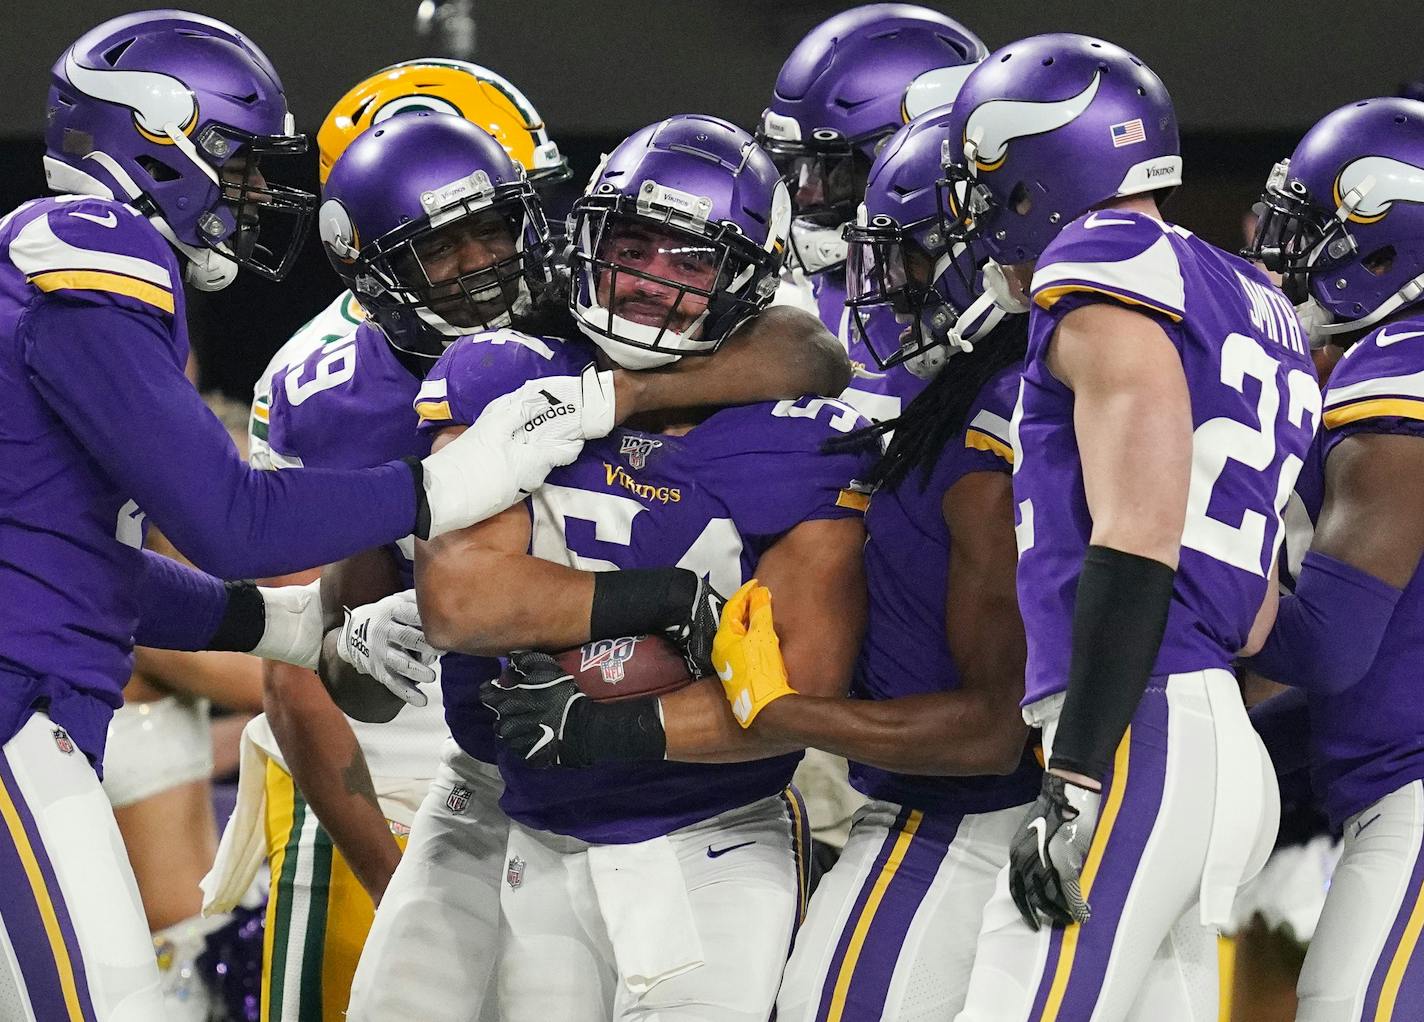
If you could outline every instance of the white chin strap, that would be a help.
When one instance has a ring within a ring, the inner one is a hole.
[[[639,323],[614,315],[610,322],[608,310],[599,304],[575,303],[575,319],[579,329],[620,367],[635,371],[669,365],[688,353],[698,353],[715,349],[717,342],[695,340],[694,336],[702,326],[707,316],[705,309],[684,331],[678,333]],[[609,338],[604,331],[618,336]]]
[[[996,305],[1006,313],[1017,314],[1028,313],[1030,306],[1027,298],[1016,295],[1008,281],[1001,265],[992,259],[986,261],[982,269],[985,295],[990,296]]]
[[[218,291],[228,286],[236,278],[239,267],[235,260],[213,249],[193,246],[179,240],[163,216],[156,214],[147,218],[159,232],[185,259],[184,280],[200,291]],[[115,198],[111,190],[94,176],[45,156],[46,177],[51,188]],[[106,153],[96,150],[86,156],[97,163],[126,191],[122,201],[132,204],[144,194],[122,166]],[[212,170],[201,164],[206,174],[213,178]]]
[[[1319,304],[1313,297],[1295,308],[1301,323],[1311,341],[1312,347],[1321,347],[1335,335],[1368,329],[1406,306],[1424,297],[1424,274],[1420,274],[1409,281],[1366,316],[1360,319],[1345,321],[1334,321],[1333,315]]]
[[[801,221],[793,221],[790,230],[794,251],[806,273],[815,274],[844,264],[848,254],[848,244],[842,237],[843,226],[821,227]]]

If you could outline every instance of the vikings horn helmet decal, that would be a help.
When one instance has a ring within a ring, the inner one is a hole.
[[[1359,191],[1359,197],[1349,205],[1349,220],[1360,223],[1372,222],[1383,217],[1394,202],[1424,203],[1424,169],[1387,156],[1366,156],[1352,161],[1342,170],[1336,182],[1334,193],[1337,204],[1343,207],[1353,191]]]
[[[967,120],[964,131],[965,157],[973,161],[979,171],[992,171],[1003,165],[1009,143],[1015,139],[1040,134],[1066,126],[1081,115],[1096,97],[1102,76],[1099,72],[1079,94],[1057,102],[1039,102],[1004,99],[985,103],[975,109]]]
[[[133,112],[136,126],[149,140],[165,144],[173,144],[168,130],[173,126],[184,135],[190,135],[198,120],[198,108],[195,96],[181,81],[164,73],[135,70],[108,70],[88,68],[80,65],[71,49],[65,56],[65,73],[76,88],[96,99],[129,107]]]

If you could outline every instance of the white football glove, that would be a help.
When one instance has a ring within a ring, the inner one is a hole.
[[[614,426],[614,387],[612,373],[591,366],[580,376],[549,377],[530,381],[487,405],[473,426],[422,462],[424,502],[416,535],[425,540],[485,520],[514,505],[538,487],[553,468],[571,463],[581,451],[584,440],[605,436]]]
[[[374,603],[347,610],[342,628],[336,643],[336,651],[340,658],[362,673],[372,677],[405,702],[416,707],[427,706],[428,698],[419,686],[434,682],[437,676],[434,666],[441,654],[425,640],[414,590],[408,590],[385,597]]]

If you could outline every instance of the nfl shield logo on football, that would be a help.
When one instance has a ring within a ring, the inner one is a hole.
[[[598,640],[584,644],[581,648],[581,672],[596,667],[600,670],[604,683],[615,684],[624,679],[624,666],[633,656],[639,637],[621,637],[623,638]]]
[[[466,809],[469,803],[471,793],[469,789],[459,786],[452,788],[446,800],[446,808],[453,813],[461,813]]]
[[[645,467],[648,455],[658,448],[662,446],[662,441],[656,439],[636,436],[624,436],[620,445],[620,453],[626,456],[630,467],[640,470]]]
[[[507,865],[506,879],[510,889],[516,889],[521,886],[526,863],[524,859],[516,855],[510,858]]]
[[[52,732],[55,743],[60,752],[69,755],[73,753],[75,748],[71,738],[63,728],[55,727]]]

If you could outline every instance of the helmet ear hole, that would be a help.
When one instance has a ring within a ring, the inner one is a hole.
[[[1387,245],[1372,252],[1361,261],[1362,266],[1373,275],[1380,276],[1387,274],[1392,267],[1396,257],[1396,248],[1392,245]]]
[[[1033,204],[1033,197],[1025,182],[1020,181],[1010,194],[1009,205],[1018,216],[1027,216],[1032,212]]]
[[[143,155],[136,158],[136,162],[155,183],[163,183],[178,180],[182,176],[178,171],[152,156]]]

